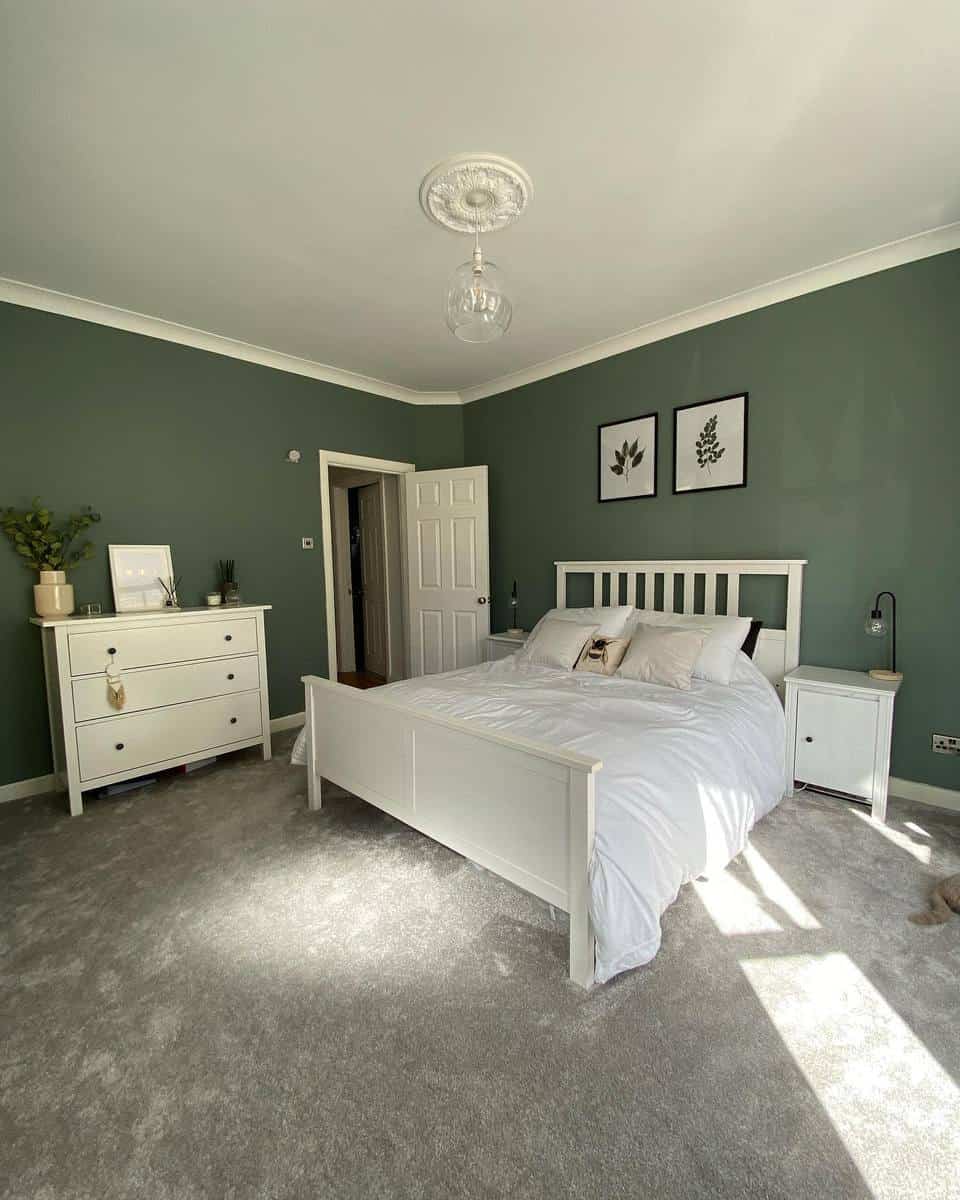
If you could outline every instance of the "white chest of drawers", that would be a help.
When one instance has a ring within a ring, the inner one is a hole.
[[[82,792],[250,745],[262,745],[264,759],[270,759],[270,731],[265,648],[264,613],[270,605],[242,605],[238,607],[189,609],[135,615],[123,614],[92,618],[34,618],[41,631],[55,773],[68,791],[71,815],[83,813]],[[108,702],[106,671],[111,662],[122,678],[125,694],[124,709],[117,711]]]

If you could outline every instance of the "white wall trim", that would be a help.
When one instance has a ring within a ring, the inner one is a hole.
[[[12,782],[0,786],[0,803],[26,798],[32,796],[63,790],[56,774],[50,774]]]
[[[280,732],[299,727],[303,725],[305,721],[305,712],[301,711],[276,718],[272,718],[270,722],[270,729],[271,733]]]
[[[462,401],[456,391],[426,392],[408,388],[364,375],[162,319],[6,278],[0,277],[0,301],[71,317],[191,347],[415,405],[459,405]]]
[[[0,301],[80,319],[192,347],[416,405],[461,405],[506,391],[685,332],[842,283],[960,248],[960,222],[954,222],[808,269],[663,318],[524,369],[457,391],[422,391],[118,307],[7,278],[0,277]]]
[[[960,221],[836,260],[656,321],[533,366],[459,391],[464,404],[509,390],[685,332],[874,273],[960,248]]]
[[[65,787],[54,773],[0,785],[0,804],[37,795],[66,791]],[[271,719],[270,724],[271,734],[301,727],[305,720],[305,713],[302,711]]]
[[[960,812],[960,791],[915,781],[905,780],[891,776],[889,780],[889,794],[895,797],[953,811]]]
[[[337,644],[332,519],[329,472],[331,467],[342,467],[396,475],[400,475],[417,470],[414,463],[382,459],[321,449],[318,454],[321,500],[321,531],[324,578],[326,630],[328,653],[328,677],[335,682],[338,677],[338,648]]]

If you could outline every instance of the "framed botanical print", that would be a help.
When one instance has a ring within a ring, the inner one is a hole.
[[[657,453],[658,421],[656,412],[598,426],[598,497],[600,502],[651,497],[656,496],[657,480]]]
[[[673,493],[745,487],[747,480],[747,436],[748,392],[674,408],[674,466]]]

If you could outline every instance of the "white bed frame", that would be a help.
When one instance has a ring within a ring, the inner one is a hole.
[[[322,781],[332,782],[569,914],[569,976],[585,989],[594,981],[595,947],[588,911],[588,873],[593,850],[595,819],[595,783],[602,761],[406,706],[377,690],[360,690],[315,676],[305,676],[309,808],[320,809]],[[803,560],[693,561],[689,560],[556,562],[557,607],[565,607],[568,576],[592,574],[595,605],[631,603],[648,608],[662,578],[661,610],[693,614],[697,575],[704,577],[701,612],[716,613],[719,580],[726,579],[726,613],[739,614],[740,579],[745,575],[786,576],[786,628],[761,630],[754,661],[778,688],[785,673],[798,666]]]

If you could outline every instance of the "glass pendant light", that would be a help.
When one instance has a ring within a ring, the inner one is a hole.
[[[472,343],[490,342],[502,336],[510,326],[513,309],[512,302],[506,293],[504,276],[495,263],[484,259],[480,244],[480,206],[476,211],[475,244],[471,261],[462,264],[454,271],[447,288],[445,302],[445,317],[448,328],[461,341]]]

